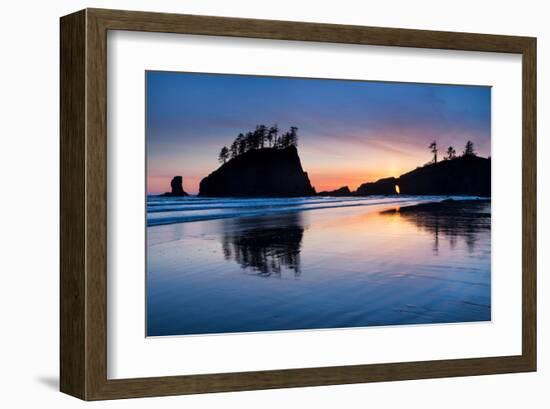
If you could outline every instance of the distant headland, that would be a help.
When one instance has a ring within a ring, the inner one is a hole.
[[[462,156],[451,160],[447,160],[423,166],[402,175],[397,178],[392,177],[379,180],[375,182],[362,184],[354,194],[361,196],[370,195],[387,195],[399,193],[409,195],[473,195],[487,197],[491,195],[491,159],[474,156]]]
[[[472,142],[468,141],[460,157],[452,146],[447,149],[442,160],[438,161],[438,147],[435,141],[428,146],[433,156],[431,161],[398,177],[389,177],[361,184],[356,191],[351,191],[347,185],[332,191],[316,192],[302,166],[298,151],[298,128],[293,126],[286,132],[280,134],[277,125],[270,126],[257,125],[254,131],[239,134],[230,145],[221,148],[218,159],[222,165],[200,181],[199,196],[212,197],[281,197],[320,196],[359,196],[404,194],[409,195],[474,195],[487,197],[491,196],[491,159],[477,156]],[[175,176],[171,182],[171,192],[166,192],[161,196],[188,196],[184,190],[182,176]]]
[[[393,195],[397,194],[414,195],[473,195],[487,197],[491,196],[491,159],[477,156],[473,142],[467,141],[462,155],[457,156],[454,147],[448,147],[442,160],[438,161],[438,151],[437,144],[434,140],[428,147],[433,155],[432,160],[424,165],[397,177],[387,177],[374,182],[362,183],[355,192],[350,192],[349,195],[361,196],[378,195]],[[341,196],[350,190],[345,186],[337,190],[319,193],[319,195],[330,196]]]

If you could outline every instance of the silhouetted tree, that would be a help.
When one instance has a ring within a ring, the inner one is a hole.
[[[238,136],[232,143],[229,149],[231,158],[234,158],[238,156],[239,154],[239,145]]]
[[[246,152],[247,148],[247,143],[246,138],[244,134],[240,133],[237,138],[236,143],[237,141],[238,151],[238,155],[244,154]]]
[[[287,148],[291,146],[297,146],[298,142],[297,127],[292,126],[288,131],[281,135],[276,146],[278,148],[283,149]]]
[[[267,133],[267,141],[270,147],[273,147],[278,135],[278,128],[277,124],[274,124],[274,125],[270,127]]]
[[[289,133],[288,131],[284,133],[283,133],[278,140],[278,143],[276,147],[280,149],[283,149],[289,146]]]
[[[280,149],[282,144],[282,141],[284,137],[284,133],[280,133],[282,134],[278,134],[274,139],[273,143],[273,147],[276,149]]]
[[[293,126],[283,134],[279,136],[279,130],[277,124],[270,127],[261,124],[256,126],[255,131],[250,131],[245,134],[241,133],[234,139],[229,148],[224,146],[220,152],[219,159],[220,163],[225,163],[228,159],[232,159],[251,150],[265,148],[266,146],[278,149],[282,149],[291,146],[297,146],[298,140],[297,127]]]
[[[433,163],[437,163],[437,145],[436,141],[433,141],[429,146],[429,148],[433,154],[434,155],[433,159]]]
[[[255,149],[254,133],[249,131],[245,135],[245,152]]]
[[[449,146],[446,152],[447,154],[447,156],[443,158],[446,160],[451,160],[455,158],[456,158],[456,150],[451,146]]]
[[[465,146],[465,148],[463,152],[463,156],[476,156],[476,153],[474,149],[474,145],[472,141],[468,140]]]
[[[255,136],[259,148],[264,148],[267,137],[268,130],[266,126],[264,125],[257,125],[254,134],[255,132]]]
[[[298,136],[297,134],[298,128],[294,126],[291,126],[289,131],[288,134],[288,146],[297,146],[298,144]]]
[[[219,154],[219,158],[218,159],[220,163],[226,163],[229,157],[229,150],[225,145],[221,150]]]

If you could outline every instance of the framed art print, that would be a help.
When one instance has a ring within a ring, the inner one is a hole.
[[[535,371],[536,367],[536,42],[535,38],[91,9],[61,18],[61,391],[88,400]]]

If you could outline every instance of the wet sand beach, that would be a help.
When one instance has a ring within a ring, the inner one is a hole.
[[[239,203],[189,201],[188,214],[195,216],[182,222],[151,223],[147,229],[147,336],[153,336],[376,326],[387,325],[448,323],[491,320],[490,282],[491,260],[490,200],[460,200],[431,202],[418,196],[393,200],[370,199],[369,206],[359,205],[351,199],[341,205],[310,203],[296,208],[276,210],[280,204],[262,203],[252,209],[241,209]],[[182,220],[173,202],[151,202],[150,220],[161,220],[157,214],[169,214],[170,220]],[[226,212],[228,205],[233,213]]]

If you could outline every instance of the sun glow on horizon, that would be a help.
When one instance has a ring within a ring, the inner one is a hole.
[[[198,194],[200,181],[219,166],[218,157],[221,148],[229,145],[239,133],[252,129],[259,124],[277,124],[280,130],[298,126],[298,150],[303,170],[308,173],[311,184],[318,192],[334,190],[346,186],[353,192],[362,184],[390,177],[397,177],[427,163],[432,157],[428,145],[436,139],[441,156],[451,144],[459,153],[467,140],[472,140],[479,155],[490,156],[490,127],[491,87],[292,78],[148,71],[146,78],[147,193],[154,194],[169,191],[171,177],[182,175],[184,190],[191,194]],[[236,99],[237,93],[246,97]]]

